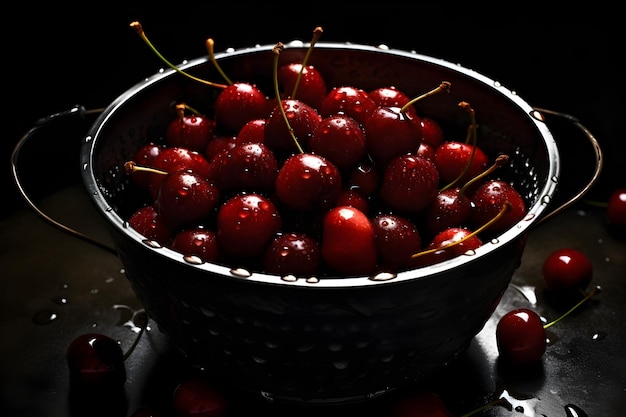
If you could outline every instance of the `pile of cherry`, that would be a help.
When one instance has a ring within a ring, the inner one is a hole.
[[[391,85],[368,91],[349,85],[328,87],[315,66],[294,62],[275,67],[275,93],[273,98],[246,81],[212,84],[221,89],[210,117],[181,102],[163,136],[141,147],[126,167],[133,183],[146,195],[145,204],[130,215],[129,224],[141,234],[194,260],[241,266],[290,277],[367,275],[382,271],[395,272],[428,265],[460,255],[483,244],[478,232],[491,237],[508,229],[526,215],[526,203],[511,184],[491,175],[508,162],[505,154],[490,160],[477,143],[473,111],[467,102],[457,104],[471,116],[466,139],[454,141],[444,137],[442,126],[434,119],[419,113],[415,104],[433,94],[445,93],[451,86],[447,82],[414,99]],[[601,290],[598,286],[585,294],[593,275],[592,264],[583,252],[565,247],[550,254],[544,261],[543,272],[546,289],[574,299],[572,309],[547,324],[532,309],[522,308],[508,312],[498,322],[496,336],[500,356],[514,366],[525,366],[540,361],[546,349],[546,330]],[[94,333],[80,336],[68,346],[67,358],[73,390],[82,401],[91,401],[93,394],[120,390],[126,381],[124,362],[136,345],[123,354],[119,344],[104,334]],[[230,406],[220,390],[202,379],[191,378],[177,383],[170,402],[175,416],[226,416]],[[422,416],[452,416],[436,392],[419,392],[400,401],[389,412],[395,417]],[[626,190],[616,190],[607,209],[608,222],[625,230]],[[161,416],[162,411],[141,408],[133,411],[132,417]],[[468,416],[491,405],[504,404],[505,400],[498,399],[464,415]],[[134,26],[142,34],[139,23]]]
[[[146,237],[189,256],[195,256],[204,262],[216,262],[286,276],[349,276],[401,271],[446,260],[483,244],[475,230],[489,223],[483,232],[496,236],[523,218],[527,210],[524,200],[510,183],[485,175],[494,164],[505,165],[506,155],[492,162],[470,135],[462,140],[445,140],[441,125],[433,118],[419,115],[410,98],[392,85],[368,91],[349,85],[328,87],[316,67],[293,62],[277,68],[282,110],[271,96],[246,81],[224,85],[209,117],[182,103],[162,137],[142,147],[126,166],[132,179],[146,191],[147,203],[129,218],[129,224]],[[451,84],[444,82],[429,93],[445,94]],[[459,103],[459,112],[472,113],[468,103]],[[468,131],[472,131],[472,118],[468,116]],[[474,179],[470,187],[462,186]]]

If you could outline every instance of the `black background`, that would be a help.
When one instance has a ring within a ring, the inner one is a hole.
[[[139,20],[153,43],[174,64],[206,54],[205,39],[214,38],[216,51],[296,39],[308,41],[316,25],[324,29],[322,40],[370,44],[415,51],[461,64],[499,81],[534,105],[574,115],[596,136],[604,150],[606,161],[601,177],[591,195],[597,199],[606,199],[610,190],[626,181],[621,163],[622,121],[626,113],[623,58],[624,46],[619,30],[617,11],[596,2],[579,9],[544,10],[529,3],[501,10],[474,3],[453,6],[442,3],[382,3],[369,6],[362,4],[281,3],[270,6],[224,2],[207,4],[187,2],[161,5],[115,7],[101,4],[73,8],[59,3],[37,7],[17,3],[2,29],[5,88],[4,132],[0,147],[5,173],[10,174],[10,153],[20,137],[41,117],[68,109],[77,104],[90,108],[104,107],[127,89],[164,66],[130,27],[130,21]],[[20,170],[33,179],[34,188],[46,190],[56,182],[64,182],[68,172],[75,172],[78,155],[68,154],[68,144],[77,143],[88,126],[74,124],[52,131],[38,154],[45,162],[54,157],[52,168],[39,169],[40,160],[25,161]],[[5,197],[0,214],[4,216],[23,204],[9,175],[1,174]],[[61,155],[53,154],[56,148],[65,149]],[[591,165],[592,159],[581,162]]]

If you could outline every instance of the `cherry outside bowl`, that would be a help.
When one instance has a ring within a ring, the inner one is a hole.
[[[480,145],[489,154],[508,153],[511,165],[502,169],[528,203],[528,215],[511,229],[469,254],[432,266],[394,274],[371,276],[288,280],[275,275],[243,270],[236,266],[189,262],[179,253],[152,243],[127,226],[127,218],[137,203],[123,166],[141,145],[161,135],[173,114],[172,103],[184,101],[196,108],[210,108],[218,90],[194,81],[172,70],[161,71],[140,82],[115,99],[94,122],[85,137],[80,154],[83,180],[90,196],[105,220],[131,285],[149,314],[190,363],[238,388],[278,401],[308,404],[337,404],[363,401],[415,381],[423,381],[461,354],[490,318],[521,261],[525,242],[532,225],[546,212],[556,190],[560,171],[560,157],[552,134],[540,115],[524,99],[492,79],[456,64],[416,53],[364,45],[318,42],[308,61],[320,69],[329,86],[348,84],[368,90],[391,84],[415,97],[447,80],[451,83],[450,93],[428,97],[427,111],[457,129],[463,139],[468,125],[468,115],[449,103],[469,102],[475,111],[480,130]],[[219,64],[232,80],[253,81],[266,92],[272,92],[273,44],[216,54]],[[207,56],[182,63],[180,68],[202,79],[221,80]],[[279,58],[284,62],[303,59],[308,45],[288,43]]]

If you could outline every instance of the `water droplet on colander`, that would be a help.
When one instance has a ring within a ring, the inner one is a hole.
[[[84,142],[87,143],[91,142],[93,139],[94,138],[90,135],[89,135],[84,138]]]
[[[534,110],[530,113],[532,117],[540,121],[544,122],[545,120],[544,115],[540,112],[536,110]]]
[[[559,181],[559,180],[558,176],[555,175],[551,177],[551,181],[555,183],[558,183]]]
[[[500,87],[503,85],[498,81],[494,81],[494,86],[499,88]]]
[[[235,276],[245,278],[250,277],[252,274],[247,270],[243,268],[234,268],[230,270],[230,273]]]
[[[195,265],[201,265],[203,262],[203,260],[199,257],[195,255],[187,255],[183,256],[183,258],[186,262]]]
[[[608,335],[606,332],[602,331],[597,331],[599,332],[595,332],[592,336],[591,339],[595,341],[603,340]]]
[[[393,279],[397,277],[397,273],[386,272],[382,272],[368,278],[373,281],[387,281]]]
[[[474,249],[471,249],[467,250],[464,254],[464,255],[469,256],[471,256],[476,255],[476,251]]]
[[[68,303],[68,299],[64,297],[56,297],[52,299],[53,302],[59,305],[65,305]]]
[[[257,363],[262,364],[264,364],[268,361],[264,359],[256,356],[253,356],[253,360]]]
[[[543,196],[541,200],[543,204],[547,204],[546,205],[550,203],[551,201],[551,196],[547,195]]]
[[[333,364],[334,367],[339,370],[344,370],[348,368],[349,362],[348,360],[344,360],[342,361],[334,361]]]
[[[150,247],[158,249],[158,248],[162,248],[162,245],[155,241],[147,239],[146,239],[142,241],[144,244]]]
[[[281,280],[287,282],[295,282],[297,281],[297,277],[291,274],[280,277],[282,278],[281,279]]]
[[[493,238],[489,241],[493,244],[497,244],[499,243],[499,239],[497,238]]]
[[[307,284],[308,283],[319,283],[320,281],[318,277],[313,276],[306,279]]]
[[[42,309],[35,313],[35,314],[32,319],[35,324],[44,325],[49,324],[58,318],[58,317],[57,313],[51,310],[47,309]]]

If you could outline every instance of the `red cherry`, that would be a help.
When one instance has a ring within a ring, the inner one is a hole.
[[[418,155],[434,161],[435,155],[435,148],[428,144],[422,141],[420,144],[416,153]]]
[[[421,115],[419,119],[420,126],[422,131],[422,142],[431,146],[436,150],[445,140],[445,138],[443,130],[440,124],[436,120],[431,117]]]
[[[472,220],[476,226],[480,226],[486,223],[492,219],[502,210],[503,206],[507,201],[511,204],[511,208],[496,222],[491,224],[487,232],[491,234],[499,234],[509,229],[518,222],[522,220],[528,211],[525,202],[517,190],[508,182],[501,180],[490,180],[478,187],[473,196],[474,209],[472,213]]]
[[[487,156],[482,149],[469,143],[453,141],[446,141],[438,146],[435,151],[435,163],[440,174],[441,180],[449,183],[455,181],[463,173],[458,182],[463,184],[482,173],[488,165],[489,161]]]
[[[623,232],[626,232],[626,188],[616,188],[611,194],[607,203],[606,214],[609,228],[617,228]]]
[[[537,313],[527,308],[520,308],[507,312],[499,321],[496,328],[496,335],[497,347],[500,355],[503,359],[515,364],[529,364],[539,361],[542,357],[546,349],[546,334],[543,323]]]
[[[386,87],[380,87],[368,92],[369,97],[375,102],[378,107],[401,107],[408,103],[411,99],[408,95],[401,91],[396,86],[390,86]],[[407,108],[406,113],[412,118],[417,116],[415,107],[411,105]]]
[[[220,190],[204,177],[194,172],[178,170],[166,175],[161,184],[155,203],[156,211],[166,224],[173,230],[199,223],[206,219],[218,205],[220,197]]]
[[[346,114],[364,125],[370,114],[377,106],[375,102],[369,97],[367,92],[359,88],[351,86],[339,86],[331,89],[320,105],[320,113],[323,117],[327,117],[341,113]]]
[[[251,143],[264,143],[265,137],[264,129],[265,129],[266,120],[267,119],[263,118],[251,120],[244,125],[236,135],[236,144]]]
[[[71,342],[66,351],[66,358],[69,369],[70,383],[77,388],[98,389],[107,389],[119,387],[125,383],[126,377],[126,371],[124,365],[124,355],[120,346],[117,341],[105,335],[97,333],[88,333],[79,336]]]
[[[360,124],[352,118],[344,114],[341,114],[328,117],[322,120],[314,131],[309,143],[308,147],[311,152],[319,154],[325,157],[337,166],[340,170],[347,170],[353,168],[366,155],[366,141],[365,134]]]
[[[210,162],[219,154],[224,151],[228,151],[234,148],[238,144],[237,140],[237,136],[233,135],[217,135],[210,139],[207,143],[204,149],[203,153],[206,159]]]
[[[299,150],[290,130],[292,131],[299,144],[303,149],[307,147],[310,139],[314,131],[321,122],[322,118],[316,109],[300,100],[286,99],[281,101],[285,113],[284,117],[278,105],[276,105],[267,118],[264,130],[264,143],[275,152],[293,152]],[[286,115],[289,125],[284,121]]]
[[[338,206],[329,210],[323,218],[322,229],[321,252],[323,261],[331,270],[344,275],[360,275],[372,273],[377,264],[377,255],[374,228],[366,215],[355,207],[347,206]]]
[[[392,159],[388,164],[383,174],[382,182],[379,194],[381,199],[393,209],[408,214],[416,214],[422,212],[434,199],[438,192],[439,174],[435,165],[431,160],[415,155],[405,154]]]
[[[277,175],[275,185],[275,191],[278,198],[284,205],[298,212],[307,212],[324,210],[335,205],[342,189],[342,180],[338,168],[323,156],[309,153],[299,153],[290,157],[284,162]]]
[[[274,189],[275,180],[278,173],[278,163],[273,151],[263,143],[245,143],[236,146],[228,151],[223,151],[211,160],[210,172],[208,176],[221,191],[229,191],[234,190],[245,191],[268,192]]]
[[[424,253],[414,259],[415,265],[422,266],[435,264],[462,255],[468,251],[476,249],[482,245],[482,240],[469,229],[462,227],[451,227],[438,232],[425,249]]]
[[[588,257],[582,252],[576,249],[570,248],[561,248],[550,253],[545,259],[542,268],[542,272],[546,288],[550,290],[562,291],[581,290],[585,290],[592,280],[593,270],[592,264]]]
[[[172,234],[171,228],[161,219],[153,205],[141,207],[131,214],[128,221],[129,226],[148,239],[155,241],[165,247]]]
[[[140,147],[133,157],[133,161],[140,166],[151,167],[155,167],[157,159],[159,158],[161,152],[166,149],[165,145],[157,144],[151,142]],[[131,179],[143,188],[148,190],[155,175],[159,176],[160,175],[140,170],[130,172]]]
[[[188,229],[182,230],[175,234],[169,246],[173,250],[177,251],[186,256],[194,255],[206,262],[216,262],[219,257],[219,247],[217,241],[217,237],[215,232],[211,230],[199,227],[196,227]]]
[[[224,396],[212,386],[203,380],[197,379],[188,379],[178,384],[175,389],[173,395],[173,408],[177,417],[221,417],[227,414],[228,404]]]
[[[181,170],[187,170],[192,171],[203,177],[209,176],[210,164],[203,154],[196,151],[192,151],[186,148],[176,147],[165,147],[159,154],[155,160],[153,168],[169,173]],[[151,176],[151,181],[149,186],[149,190],[153,198],[156,199],[158,194],[161,183],[165,178],[165,176],[156,174]]]
[[[338,198],[336,204],[338,206],[344,205],[356,207],[364,213],[368,214],[369,210],[369,201],[365,195],[357,188],[350,188],[348,189],[343,189]]]
[[[379,262],[382,268],[396,272],[408,268],[414,264],[411,255],[420,251],[422,246],[421,236],[415,224],[405,217],[399,215],[389,214],[379,214],[372,219]]]
[[[447,228],[459,226],[466,226],[470,222],[473,208],[472,201],[463,194],[460,194],[461,188],[456,187],[440,191],[431,203],[426,209],[424,215],[424,224],[430,234],[434,235]]]
[[[277,71],[277,79],[283,90],[283,94],[287,97],[296,98],[300,100],[314,108],[319,108],[322,101],[328,93],[328,89],[325,81],[322,75],[318,69],[311,65],[306,65],[303,67],[301,63],[292,62],[279,67]],[[292,96],[296,82],[300,76],[296,91],[296,95]]]
[[[265,117],[267,114],[267,96],[255,85],[244,82],[235,82],[222,90],[216,99],[214,105],[214,116],[217,126],[235,134],[250,120]]]
[[[321,258],[318,242],[312,237],[306,234],[298,232],[292,232],[279,235],[272,241],[266,250],[263,257],[263,264],[265,272],[281,275],[309,276],[315,274],[320,266]]]
[[[180,147],[187,148],[194,151],[203,151],[208,141],[212,138],[215,127],[215,121],[206,116],[193,114],[182,114],[182,109],[180,115],[169,124],[165,131],[164,138],[167,144],[172,147]]]
[[[383,166],[394,157],[408,153],[415,153],[418,149],[421,142],[422,135],[421,128],[418,122],[414,119],[409,118],[406,114],[402,113],[400,107],[378,107],[372,110],[365,124],[366,140],[367,150],[369,154],[375,161]]]
[[[219,245],[227,256],[251,258],[261,256],[271,241],[280,230],[282,225],[281,216],[273,202],[267,197],[259,194],[251,193],[249,194],[237,194],[222,204],[217,215],[217,232]]]
[[[452,417],[452,415],[439,395],[432,391],[424,391],[400,399],[393,407],[391,417]]]

